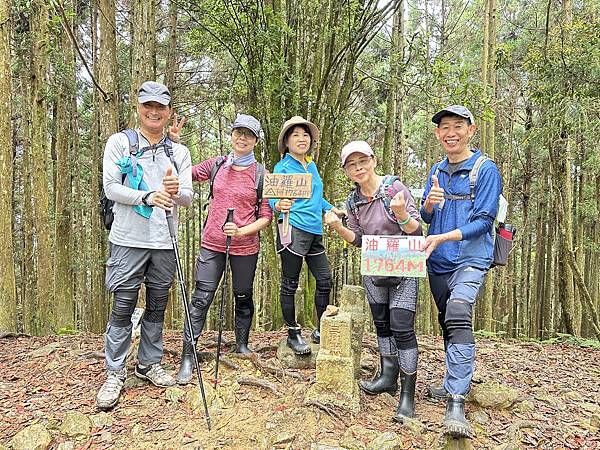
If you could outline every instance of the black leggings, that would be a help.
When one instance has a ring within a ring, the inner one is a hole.
[[[308,267],[316,281],[316,288],[314,301],[317,312],[318,321],[329,303],[329,297],[332,286],[332,279],[327,258],[324,253],[302,257],[285,249],[280,252],[282,267],[282,276],[280,294],[280,298],[284,320],[288,326],[293,327],[297,326],[295,314],[295,309],[294,298],[298,285],[299,278],[303,260],[306,260]]]
[[[197,339],[204,326],[207,312],[214,299],[216,291],[225,271],[225,254],[207,249],[202,247],[196,263],[196,288],[192,296],[190,313],[192,319],[194,334],[194,339]],[[253,285],[258,257],[258,253],[250,255],[229,255],[229,261],[231,272],[231,284],[233,288],[235,307],[235,327],[250,328],[254,313],[253,292]],[[189,333],[185,325],[186,337],[189,341]]]

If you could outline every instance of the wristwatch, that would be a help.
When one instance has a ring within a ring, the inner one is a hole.
[[[148,203],[149,197],[156,191],[149,191],[142,197],[142,201],[143,205],[148,206],[154,206]]]

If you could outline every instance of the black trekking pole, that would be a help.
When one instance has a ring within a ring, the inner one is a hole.
[[[224,306],[227,293],[228,281],[228,273],[229,255],[231,240],[231,236],[227,236],[226,241],[225,261],[222,288],[222,293],[220,305],[218,338],[217,341],[217,348],[215,372],[214,384],[216,389],[218,381],[218,373],[221,349],[221,345],[224,319]],[[233,222],[233,218],[234,208],[228,208],[227,213],[227,217],[225,223]]]
[[[344,238],[343,243],[343,248],[342,252],[343,258],[342,284],[342,285],[346,285],[348,282],[348,243]],[[344,227],[347,227],[347,217],[345,214],[342,218],[342,223]]]
[[[175,227],[171,211],[166,211],[166,217],[173,248],[175,255],[178,278],[181,291],[182,300],[184,308],[185,320],[190,334],[193,353],[197,373],[198,383],[204,406],[208,430],[211,431],[211,423],[202,377],[201,369],[197,354],[196,343],[193,334],[192,322],[188,303],[183,271],[181,266],[178,247],[177,230]]]

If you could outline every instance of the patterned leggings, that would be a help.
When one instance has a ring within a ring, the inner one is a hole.
[[[401,278],[398,286],[374,286],[372,276],[363,276],[363,284],[376,328],[379,350],[381,355],[389,355],[398,354],[400,367],[406,373],[413,373],[417,371],[418,353],[417,341],[414,329],[414,324],[418,286],[418,278]]]

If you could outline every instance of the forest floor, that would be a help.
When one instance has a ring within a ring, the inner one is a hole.
[[[442,342],[439,337],[419,336],[420,355],[417,391],[417,420],[409,428],[392,422],[398,400],[388,395],[371,397],[361,394],[361,413],[353,415],[342,410],[317,404],[304,405],[304,394],[315,377],[315,369],[282,371],[275,356],[277,346],[284,332],[252,333],[251,346],[257,351],[252,359],[239,358],[225,348],[220,374],[222,380],[216,392],[206,383],[211,409],[212,431],[208,433],[202,407],[198,403],[198,387],[194,384],[165,391],[137,379],[133,373],[134,358],[129,357],[127,386],[117,406],[107,413],[99,413],[95,406],[95,395],[104,380],[102,337],[97,335],[80,335],[57,337],[7,337],[0,339],[0,449],[16,445],[15,434],[34,424],[44,425],[47,448],[184,448],[193,449],[232,448],[287,448],[291,449],[370,448],[432,449],[452,446],[443,439],[441,424],[445,405],[426,400],[426,385],[441,379],[444,367]],[[475,401],[467,404],[468,415],[478,435],[469,443],[462,442],[462,448],[502,449],[525,448],[564,449],[600,449],[600,350],[565,343],[553,345],[479,337],[477,341],[478,351],[475,381],[479,384],[495,382],[518,391],[517,399],[503,409],[482,408]],[[165,335],[165,367],[175,371],[179,361],[181,333],[170,332]],[[375,338],[368,334],[362,357],[363,377],[370,377],[376,368]],[[206,332],[201,341],[201,349],[214,353],[214,333]],[[205,380],[211,380],[213,361],[203,363]],[[225,342],[231,345],[232,333],[225,333]]]

